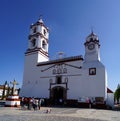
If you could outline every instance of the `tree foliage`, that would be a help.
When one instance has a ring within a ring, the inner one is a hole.
[[[118,84],[117,88],[114,94],[114,96],[117,101],[117,103],[119,103],[120,97],[120,84]]]

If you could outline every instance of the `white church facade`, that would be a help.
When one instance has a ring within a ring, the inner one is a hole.
[[[42,19],[39,19],[36,23],[31,25],[30,28],[30,33],[28,43],[28,48],[25,53],[25,60],[24,69],[23,82],[22,87],[20,92],[20,96],[30,97],[43,98],[49,99],[53,103],[57,102],[61,99],[69,103],[81,102],[85,102],[88,98],[91,102],[98,101],[96,100],[101,101],[108,103],[110,103],[108,98],[108,94],[107,92],[108,88],[107,83],[107,74],[105,66],[101,63],[100,58],[100,43],[97,35],[92,32],[91,33],[86,39],[84,44],[85,48],[85,52],[84,59],[82,55],[70,57],[65,57],[54,60],[50,60],[49,57],[48,51],[49,45],[49,31],[47,27],[45,25]],[[113,103],[112,101],[111,106]]]

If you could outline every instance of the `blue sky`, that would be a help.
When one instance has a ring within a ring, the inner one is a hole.
[[[3,84],[6,80],[9,82],[15,79],[19,82],[19,86],[21,86],[22,82],[24,66],[24,54],[28,46],[29,27],[31,23],[35,23],[38,19],[41,14],[43,15],[43,19],[45,24],[49,27],[50,31],[49,46],[49,54],[51,59],[55,59],[56,53],[60,51],[65,52],[66,56],[83,55],[84,57],[84,43],[86,38],[90,33],[92,27],[94,32],[98,35],[100,42],[101,46],[100,50],[101,54],[101,61],[106,67],[108,75],[108,86],[114,91],[120,81],[120,75],[119,71],[120,67],[120,53],[119,55],[120,49],[120,0],[0,0],[0,59],[0,84]]]

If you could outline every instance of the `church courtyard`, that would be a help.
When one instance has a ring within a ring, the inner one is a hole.
[[[92,109],[74,108],[68,108],[60,107],[62,108],[54,107],[55,108],[51,107],[52,108],[46,107],[41,107],[41,110],[35,110],[37,111],[31,110],[22,110],[18,108],[12,108],[4,107],[0,107],[0,121],[120,121],[120,111],[104,110]],[[46,113],[47,109],[48,110],[51,109],[51,113]]]

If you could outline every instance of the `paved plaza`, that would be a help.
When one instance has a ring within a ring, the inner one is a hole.
[[[0,121],[120,121],[120,111],[105,110],[89,109],[71,108],[56,108],[42,107],[41,110],[35,110],[37,111],[31,110],[21,110],[20,108],[16,108],[0,107]],[[45,112],[49,109],[51,109],[51,113],[47,113]]]

